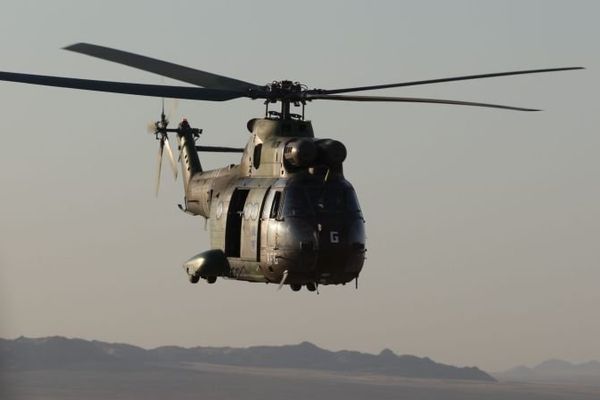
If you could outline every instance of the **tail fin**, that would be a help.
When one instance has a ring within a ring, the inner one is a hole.
[[[202,168],[196,149],[195,142],[201,133],[201,129],[193,129],[185,118],[179,125],[177,134],[180,153],[180,159],[182,170],[182,175],[185,193],[188,195],[188,190],[190,182],[193,176],[202,173]]]

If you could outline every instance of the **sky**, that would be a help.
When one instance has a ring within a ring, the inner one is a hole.
[[[447,98],[542,108],[544,112],[526,113],[479,108],[416,104],[311,103],[306,109],[317,136],[340,139],[349,149],[344,171],[358,193],[367,225],[367,260],[356,291],[352,285],[322,287],[320,293],[277,291],[276,286],[220,280],[214,285],[190,284],[180,264],[210,246],[201,217],[190,217],[176,209],[183,196],[182,186],[164,173],[159,199],[154,197],[156,143],[145,127],[160,114],[160,99],[1,83],[2,141],[0,163],[0,337],[61,335],[141,345],[236,346],[291,344],[306,340],[328,349],[349,349],[376,353],[385,348],[456,365],[476,365],[491,372],[556,357],[575,362],[600,359],[600,186],[598,90],[600,86],[598,42],[600,3],[592,1],[327,1],[200,1],[58,1],[4,1],[0,18],[0,70],[154,84],[178,84],[153,74],[62,50],[63,46],[82,41],[118,48],[261,84],[286,78],[319,88],[344,87],[533,68],[585,66],[586,70],[383,90],[372,94]],[[246,120],[263,115],[262,102],[240,99],[222,103],[183,101],[168,104],[174,120],[185,117],[204,130],[203,144],[242,147],[248,138]],[[206,169],[237,162],[236,155],[211,155],[201,158]]]

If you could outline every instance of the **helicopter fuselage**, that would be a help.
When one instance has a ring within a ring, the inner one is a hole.
[[[310,288],[320,284],[344,284],[358,278],[365,259],[365,240],[364,221],[353,186],[343,177],[342,164],[346,154],[345,147],[339,142],[327,139],[314,139],[311,122],[298,120],[256,119],[249,124],[252,135],[244,151],[240,164],[209,171],[202,171],[190,137],[180,133],[179,139],[186,194],[186,212],[209,219],[211,250],[198,254],[183,265],[193,282],[203,278],[213,283],[217,276],[247,281],[289,284],[295,289],[305,285]]]

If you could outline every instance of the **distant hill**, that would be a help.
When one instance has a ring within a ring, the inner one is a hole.
[[[385,375],[402,377],[494,381],[494,377],[475,367],[458,367],[437,363],[430,359],[407,355],[398,356],[387,349],[376,355],[344,350],[335,352],[322,349],[308,342],[304,342],[297,345],[277,346],[261,346],[245,348],[231,348],[201,347],[185,348],[173,346],[166,346],[148,350],[136,346],[66,338],[62,337],[32,338],[22,337],[14,340],[0,339],[0,367],[10,370],[71,369],[92,369],[149,368],[157,366],[166,366],[175,367],[184,363],[201,363],[232,366],[275,368],[295,368]]]
[[[591,361],[579,364],[575,364],[562,360],[553,359],[542,362],[538,365],[533,367],[519,366],[505,371],[492,374],[499,380],[517,382],[542,382],[565,383],[591,384],[600,386],[600,362],[596,361]]]

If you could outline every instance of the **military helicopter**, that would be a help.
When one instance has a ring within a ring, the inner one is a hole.
[[[250,136],[245,148],[205,146],[197,144],[202,132],[184,120],[175,128],[171,128],[163,110],[160,120],[153,125],[152,131],[159,142],[157,184],[158,191],[163,154],[165,149],[175,178],[178,173],[177,163],[169,142],[169,133],[176,137],[184,189],[184,204],[179,206],[186,214],[203,216],[209,221],[211,248],[189,259],[183,266],[191,283],[197,283],[201,278],[212,284],[220,277],[245,281],[289,285],[294,292],[305,286],[310,291],[318,290],[318,285],[335,285],[356,282],[363,267],[366,250],[365,223],[355,191],[343,173],[343,163],[347,155],[345,146],[335,139],[316,139],[311,122],[305,119],[305,105],[314,100],[372,102],[412,102],[484,107],[520,111],[540,111],[536,109],[485,103],[425,98],[349,95],[345,93],[506,76],[583,69],[578,67],[535,69],[336,89],[310,89],[301,83],[285,80],[259,85],[111,48],[85,43],[77,43],[64,49],[129,66],[195,85],[196,87],[141,84],[0,72],[0,80],[69,88],[167,98],[213,101],[225,101],[239,98],[264,99],[265,117],[250,120],[247,125]],[[242,152],[241,163],[222,168],[204,171],[197,152]],[[269,110],[273,103],[279,103],[279,110]]]

